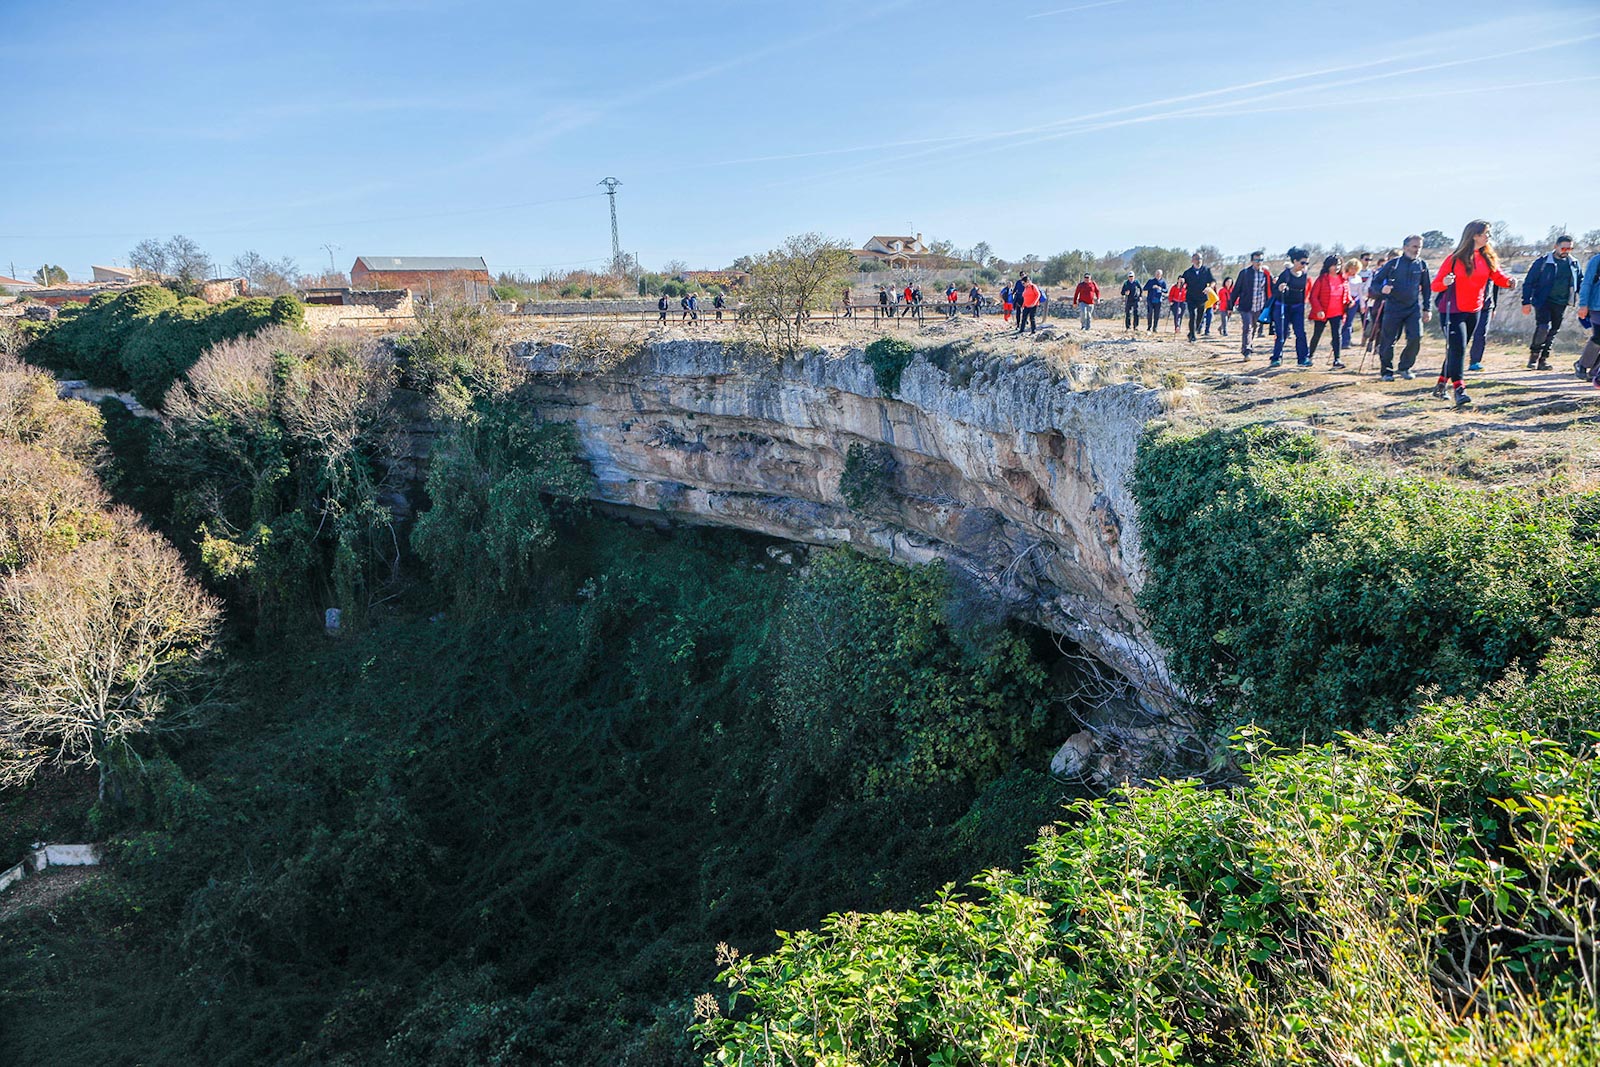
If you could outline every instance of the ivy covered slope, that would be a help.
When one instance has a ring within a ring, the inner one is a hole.
[[[914,911],[835,915],[813,931],[786,935],[778,952],[752,958],[723,947],[725,995],[704,995],[696,1006],[709,1063],[766,1064],[1466,1064],[1572,1065],[1600,1063],[1600,972],[1595,967],[1600,906],[1600,784],[1591,729],[1600,723],[1600,634],[1586,613],[1594,603],[1591,497],[1491,492],[1364,474],[1320,452],[1310,440],[1269,429],[1149,439],[1136,476],[1150,574],[1145,606],[1174,650],[1174,669],[1234,735],[1242,776],[1230,789],[1164,782],[1072,807],[1064,823],[1043,832],[1021,872],[994,870]],[[1290,751],[1246,719],[1258,719],[1289,740],[1334,738]],[[1387,734],[1333,732],[1377,725]]]

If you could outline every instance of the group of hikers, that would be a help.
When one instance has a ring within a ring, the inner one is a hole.
[[[680,297],[679,304],[681,311],[680,322],[699,323],[699,315],[698,296],[693,293],[686,293]],[[728,306],[724,295],[720,291],[713,296],[712,304],[715,320],[720,322],[723,318],[723,312]],[[668,322],[668,314],[671,306],[667,295],[663,294],[658,298],[657,305],[660,325]]]
[[[1448,346],[1433,394],[1462,406],[1472,403],[1465,387],[1465,372],[1480,370],[1487,329],[1500,290],[1516,285],[1500,266],[1487,221],[1477,219],[1466,226],[1460,240],[1435,271],[1421,257],[1423,237],[1409,235],[1399,249],[1350,257],[1327,255],[1314,277],[1309,269],[1310,253],[1291,247],[1284,267],[1275,277],[1264,263],[1265,252],[1254,251],[1238,275],[1218,279],[1198,252],[1177,280],[1169,283],[1161,270],[1141,284],[1131,269],[1121,288],[1124,328],[1138,330],[1142,304],[1147,331],[1157,331],[1164,321],[1163,304],[1170,310],[1174,333],[1186,327],[1188,341],[1211,335],[1214,323],[1227,336],[1230,316],[1238,313],[1241,356],[1251,360],[1256,340],[1270,330],[1273,337],[1268,367],[1280,367],[1292,333],[1297,367],[1312,367],[1324,334],[1328,337],[1333,369],[1344,369],[1343,354],[1353,349],[1353,328],[1360,323],[1364,349],[1378,352],[1380,380],[1413,379],[1423,327],[1437,309]],[[1570,307],[1590,336],[1573,372],[1600,387],[1600,253],[1581,270],[1569,235],[1561,235],[1530,267],[1521,285],[1522,314],[1535,318],[1527,369],[1550,370],[1550,349]],[[1008,322],[1016,311],[1015,333],[1037,330],[1037,314],[1048,298],[1025,272],[1001,291],[1002,312]],[[1083,330],[1089,330],[1101,290],[1088,271],[1073,291],[1072,306]],[[1406,338],[1397,363],[1394,348],[1402,335]],[[970,299],[976,307],[981,301],[975,288]]]

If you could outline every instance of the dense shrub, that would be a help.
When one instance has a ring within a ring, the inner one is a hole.
[[[431,414],[450,419],[466,417],[476,397],[498,395],[517,381],[501,319],[486,305],[444,302],[419,309],[417,331],[396,339],[403,385],[427,397]]]
[[[397,373],[391,353],[378,342],[355,334],[323,333],[312,338],[284,328],[215,345],[166,396],[167,421],[154,446],[152,492],[171,494],[169,524],[199,544],[202,565],[216,580],[230,586],[237,602],[250,605],[264,620],[281,620],[286,613],[332,604],[359,613],[368,599],[393,579],[399,551],[386,498],[393,490],[393,464],[400,447],[391,399]],[[130,434],[128,444],[141,447],[145,442]]]
[[[514,397],[479,400],[472,418],[458,422],[431,455],[426,488],[432,506],[417,519],[411,544],[430,567],[439,587],[453,590],[463,602],[512,597],[530,588],[537,554],[554,543],[556,513],[569,511],[587,496],[593,479],[578,457],[570,426],[540,422],[528,405]]]
[[[34,340],[26,352],[30,361],[58,372],[80,375],[98,384],[132,390],[146,406],[157,406],[169,385],[191,367],[207,347],[220,341],[251,334],[268,326],[302,327],[304,311],[296,297],[239,298],[212,305],[193,297],[180,297],[160,286],[139,286],[114,294],[99,294],[86,307],[64,314]]]
[[[778,721],[790,753],[817,772],[871,795],[946,781],[983,781],[997,776],[1046,722],[1050,706],[1045,673],[1021,638],[1002,629],[981,642],[962,639],[951,624],[947,605],[954,593],[942,565],[911,569],[887,567],[841,550],[817,556],[785,605],[779,646]]]
[[[884,337],[872,342],[866,347],[864,355],[867,363],[872,368],[877,385],[885,397],[892,397],[898,392],[901,376],[915,354],[915,350],[910,343],[898,338]]]
[[[1447,693],[1467,692],[1537,654],[1566,617],[1590,610],[1600,599],[1600,545],[1595,541],[1595,498],[1458,487],[1413,476],[1395,477],[1365,472],[1329,457],[1309,438],[1272,428],[1150,438],[1140,449],[1134,480],[1149,576],[1140,603],[1167,649],[1174,673],[1192,692],[1216,703],[1222,723],[1254,718],[1280,736],[1323,740],[1339,729],[1381,728],[1398,720],[1419,687],[1437,686]]]
[[[1573,711],[1593,715],[1600,678],[1600,637],[1557,643],[1532,686],[1505,685],[1473,703],[1436,706],[1385,740],[1346,739],[1290,755],[1271,752],[1255,734],[1241,742],[1256,761],[1245,789],[1215,792],[1186,781],[1130,790],[1124,800],[1083,803],[1074,824],[1045,832],[1022,872],[990,871],[960,894],[948,889],[919,911],[834,915],[814,932],[785,934],[778,952],[750,960],[724,948],[730,1006],[706,997],[696,1006],[716,1064],[917,1063],[948,1065],[1035,1063],[1266,1065],[1339,1063],[1577,1065],[1600,1057],[1600,1001],[1586,963],[1600,929],[1600,760],[1547,736],[1570,736]]]

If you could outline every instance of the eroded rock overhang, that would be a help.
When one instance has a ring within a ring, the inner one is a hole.
[[[883,394],[861,349],[846,348],[777,361],[715,341],[668,341],[649,344],[627,360],[601,366],[562,346],[525,342],[515,350],[532,373],[531,397],[544,418],[572,423],[603,503],[820,545],[844,545],[908,564],[943,559],[972,576],[1013,614],[1071,639],[1127,680],[1149,705],[1170,710],[1177,699],[1160,650],[1134,606],[1143,573],[1130,481],[1138,439],[1162,410],[1158,391],[1135,383],[1076,389],[1040,361],[961,357],[941,367],[920,354],[906,367],[893,397]],[[852,443],[884,459],[883,492],[869,508],[850,508],[841,491],[841,478]]]

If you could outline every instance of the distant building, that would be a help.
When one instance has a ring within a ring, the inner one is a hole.
[[[892,269],[934,268],[946,265],[946,257],[931,253],[923,243],[921,233],[910,236],[896,235],[871,237],[862,248],[853,251],[858,260],[874,260]]]
[[[92,265],[92,280],[96,282],[118,282],[131,283],[139,280],[137,272],[133,269],[96,265]]]
[[[351,288],[356,289],[409,289],[419,296],[459,298],[474,302],[490,300],[492,280],[482,257],[408,257],[358,256],[350,272]]]
[[[0,286],[15,294],[33,291],[41,287],[33,281],[0,276]]]

